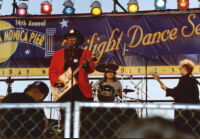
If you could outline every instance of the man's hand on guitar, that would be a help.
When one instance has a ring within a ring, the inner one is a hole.
[[[163,90],[167,90],[167,88],[164,84],[159,78],[159,74],[158,76],[157,72],[150,72],[150,73],[153,77],[153,78],[159,82],[161,87]]]
[[[57,84],[61,84],[63,85],[59,87],[62,87],[67,88],[68,86],[68,84],[65,80],[59,79],[54,83]]]
[[[87,60],[83,60],[82,63],[84,65],[85,65],[89,62]]]

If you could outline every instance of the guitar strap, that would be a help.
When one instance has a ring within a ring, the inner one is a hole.
[[[74,70],[78,67],[80,60],[81,57],[83,52],[83,49],[78,48],[74,48],[73,51],[73,52],[72,54],[72,49],[67,48],[66,50],[65,48],[64,55],[64,71],[68,69],[69,67],[73,68],[71,69]],[[76,80],[78,76],[78,72],[76,75]],[[75,55],[72,55],[73,54]]]

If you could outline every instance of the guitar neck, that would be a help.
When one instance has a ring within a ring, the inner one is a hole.
[[[85,64],[82,64],[80,65],[74,70],[73,75],[76,75],[79,71],[84,65]],[[91,57],[86,61],[89,62],[90,61],[92,57]]]
[[[156,80],[161,84],[159,85],[163,85],[163,82],[159,79]]]
[[[76,75],[82,67],[81,65],[79,66],[74,70],[73,75]]]

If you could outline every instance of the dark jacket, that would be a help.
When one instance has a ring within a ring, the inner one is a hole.
[[[173,89],[167,88],[166,92],[166,96],[171,96],[175,99],[175,103],[198,103],[199,101],[199,92],[197,84],[197,80],[191,75],[189,74],[185,74],[187,75],[183,75],[180,79],[178,85],[174,88]]]
[[[27,109],[21,108],[19,109],[1,109],[0,112],[0,137],[29,137],[33,138],[37,137],[44,137],[45,123],[46,117],[43,110],[41,109],[25,108]],[[2,100],[2,103],[36,103],[32,98],[24,93],[12,93],[8,95]]]

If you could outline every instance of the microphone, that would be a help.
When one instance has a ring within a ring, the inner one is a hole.
[[[122,55],[123,56],[125,56],[126,46],[126,41],[124,44],[124,49]]]
[[[143,80],[144,79],[140,80],[136,86],[135,87],[137,90],[138,88],[138,87],[141,83]]]
[[[133,77],[131,74],[130,77],[131,81]]]
[[[73,44],[75,48],[78,48],[78,43],[75,39],[75,41],[73,41]]]

